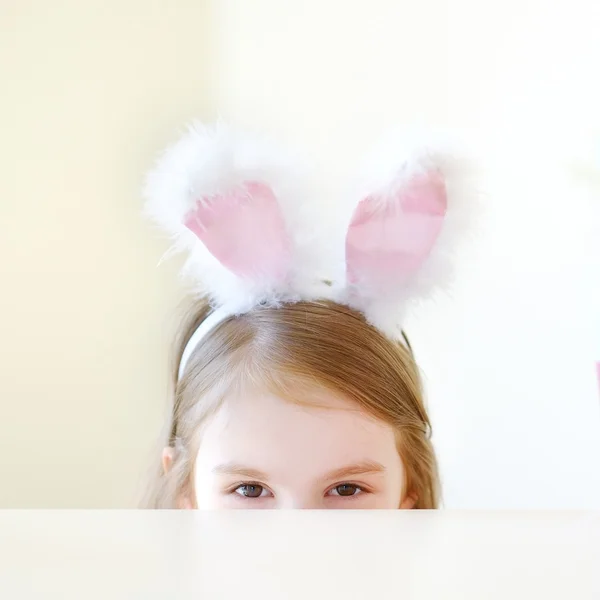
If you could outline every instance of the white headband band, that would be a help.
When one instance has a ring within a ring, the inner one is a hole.
[[[210,313],[208,317],[202,321],[188,341],[185,347],[181,357],[178,373],[178,378],[180,381],[191,356],[202,340],[216,327],[232,315],[231,311],[226,307],[223,306]]]

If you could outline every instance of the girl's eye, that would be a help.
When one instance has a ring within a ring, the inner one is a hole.
[[[251,498],[256,498],[263,497],[268,495],[268,491],[262,486],[257,484],[244,484],[237,487],[234,492],[244,497]]]
[[[337,486],[330,490],[330,494],[345,497],[358,495],[358,494],[363,492],[364,490],[358,486],[353,484],[345,483]]]

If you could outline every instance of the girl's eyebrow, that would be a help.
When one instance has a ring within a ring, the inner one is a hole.
[[[250,478],[251,479],[266,480],[268,479],[268,475],[261,471],[238,463],[230,462],[216,466],[212,471],[213,473],[219,475],[233,475]]]
[[[323,480],[329,481],[332,480],[340,480],[354,476],[358,476],[370,474],[379,474],[384,473],[386,469],[381,463],[374,461],[366,460],[339,468],[332,471],[323,476]]]
[[[334,480],[338,480],[350,477],[371,474],[379,474],[385,472],[385,467],[380,463],[375,461],[368,460],[347,465],[329,472],[322,476],[322,480],[327,481]],[[217,466],[213,469],[213,473],[220,475],[233,475],[260,480],[268,480],[269,476],[265,473],[259,470],[234,462],[229,462]]]

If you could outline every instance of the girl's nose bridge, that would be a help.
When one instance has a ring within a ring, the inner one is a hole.
[[[281,496],[278,503],[278,509],[305,509],[303,510],[312,509],[318,509],[322,508],[322,504],[319,498],[307,492],[295,491],[290,491],[289,493]]]

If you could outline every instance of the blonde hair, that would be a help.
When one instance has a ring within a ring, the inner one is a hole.
[[[406,471],[405,490],[417,499],[415,508],[435,509],[439,502],[439,486],[437,462],[430,438],[431,428],[424,402],[419,372],[409,348],[392,341],[366,322],[362,314],[345,306],[328,301],[302,302],[276,307],[259,307],[246,314],[228,319],[211,331],[191,356],[182,379],[178,382],[178,366],[187,341],[210,312],[207,303],[203,301],[192,307],[176,340],[173,364],[171,417],[162,442],[173,449],[173,463],[166,474],[158,463],[142,506],[149,508],[175,508],[182,494],[193,494],[194,459],[199,447],[202,425],[218,408],[232,386],[261,385],[294,401],[301,401],[287,388],[290,383],[322,386],[356,403],[361,410],[391,425],[397,433],[397,447]]]

